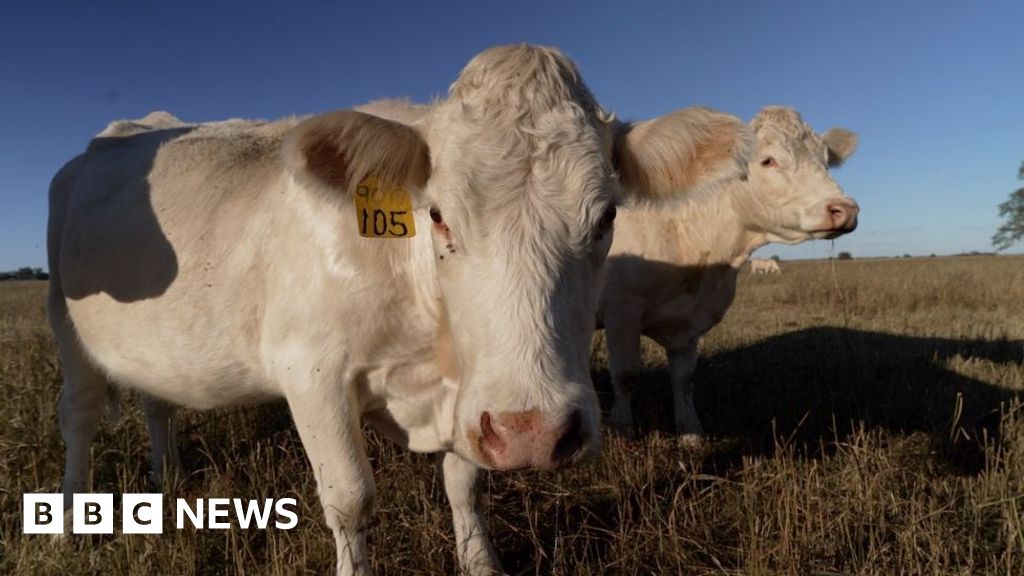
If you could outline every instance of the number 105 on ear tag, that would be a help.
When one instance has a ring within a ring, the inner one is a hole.
[[[415,225],[410,194],[399,186],[383,186],[376,176],[370,174],[357,187],[355,194],[355,202],[358,230],[361,237],[382,238],[409,238],[415,236]]]

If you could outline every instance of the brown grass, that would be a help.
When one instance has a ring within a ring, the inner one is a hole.
[[[641,401],[652,431],[636,444],[611,441],[593,464],[558,473],[487,474],[483,498],[497,548],[506,568],[517,574],[1024,574],[1024,257],[785,263],[783,277],[742,277],[737,305],[703,343],[696,403],[713,441],[700,450],[685,450],[666,430],[670,415],[664,359],[650,347],[645,356],[650,384]],[[74,537],[66,541],[20,534],[21,493],[59,491],[63,450],[54,414],[61,376],[43,312],[43,284],[4,284],[0,296],[0,574],[321,574],[333,571],[334,544],[321,519],[314,483],[286,407],[279,405],[184,415],[180,437],[187,476],[169,491],[176,497],[297,497],[301,522],[295,530],[176,531],[171,518],[162,536]],[[453,574],[456,570],[448,508],[430,457],[406,452],[370,434],[369,446],[378,484],[378,502],[370,537],[372,561],[379,574]],[[121,425],[104,426],[93,449],[95,492],[148,492],[146,427],[133,400]],[[606,399],[608,384],[602,337],[595,337],[595,381]]]

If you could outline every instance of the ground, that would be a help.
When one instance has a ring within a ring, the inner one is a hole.
[[[783,276],[742,276],[736,306],[701,345],[696,404],[711,439],[705,447],[690,450],[667,431],[671,413],[664,359],[652,346],[645,347],[648,386],[638,402],[649,432],[635,444],[607,439],[602,455],[590,464],[558,473],[490,473],[484,477],[483,500],[497,549],[507,569],[516,574],[1024,574],[1024,257],[966,257],[859,261],[782,263]],[[59,491],[63,451],[54,411],[62,377],[44,311],[44,283],[0,283],[0,574],[325,574],[333,571],[334,543],[320,516],[313,478],[284,404],[203,413],[184,412],[180,436],[186,477],[166,490],[174,497],[298,498],[301,523],[295,530],[174,530],[171,517],[162,536],[122,535],[57,539],[21,535],[21,494]],[[370,535],[372,562],[378,574],[453,574],[456,569],[449,514],[431,457],[408,453],[370,434],[368,444],[378,483],[378,500]],[[93,448],[93,490],[118,494],[149,491],[146,429],[134,398],[129,397],[121,424],[104,426]],[[594,377],[605,401],[609,400],[603,337],[595,336]]]

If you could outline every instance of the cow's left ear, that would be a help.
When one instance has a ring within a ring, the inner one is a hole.
[[[858,137],[854,132],[841,128],[832,128],[822,135],[822,139],[827,149],[828,158],[827,162],[829,167],[838,167],[855,152],[858,144]]]
[[[355,189],[367,176],[374,175],[383,183],[419,191],[425,186],[431,170],[429,147],[418,132],[412,127],[375,116],[350,110],[344,110],[311,117],[290,130],[286,136],[284,147],[285,162],[294,174],[328,193],[343,196],[351,196]]]
[[[628,192],[645,197],[673,197],[687,194],[730,178],[746,176],[747,164],[756,146],[751,129],[736,117],[707,109],[695,107],[676,111],[658,118],[634,124],[620,124],[614,145],[613,162],[619,174],[621,183]]]

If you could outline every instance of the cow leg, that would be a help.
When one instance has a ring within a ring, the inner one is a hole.
[[[438,455],[438,464],[442,474],[445,491],[451,507],[456,540],[457,553],[460,569],[466,574],[473,576],[505,574],[494,552],[485,523],[478,513],[478,502],[477,479],[479,471],[478,467],[452,452],[445,452]]]
[[[175,415],[176,409],[174,405],[144,394],[142,399],[151,445],[151,479],[154,485],[160,487],[166,478],[174,476],[180,468],[180,461],[176,437],[177,428],[175,424]]]
[[[639,318],[629,317],[621,312],[619,316],[605,323],[606,336],[609,355],[609,367],[615,395],[609,421],[614,431],[627,439],[635,436],[634,423],[631,404],[634,388],[639,379],[641,364],[641,353],[640,349],[641,335]]]
[[[105,377],[89,361],[66,320],[54,318],[54,329],[64,372],[64,381],[58,405],[59,424],[66,451],[65,456],[65,471],[62,488],[65,510],[70,510],[73,502],[73,494],[87,492],[90,464],[90,447],[98,430],[103,415],[105,395],[108,384]]]
[[[671,349],[667,351],[670,376],[674,398],[674,415],[677,432],[682,435],[683,440],[694,444],[699,443],[703,436],[703,430],[694,406],[693,399],[694,386],[693,377],[698,357],[697,346],[699,338],[694,338],[690,343],[682,347]]]
[[[366,533],[375,495],[373,472],[365,452],[356,400],[348,392],[352,387],[332,381],[321,381],[306,387],[286,392],[293,419],[313,469],[326,522],[334,534],[337,548],[337,573],[342,576],[371,575],[367,554]]]

